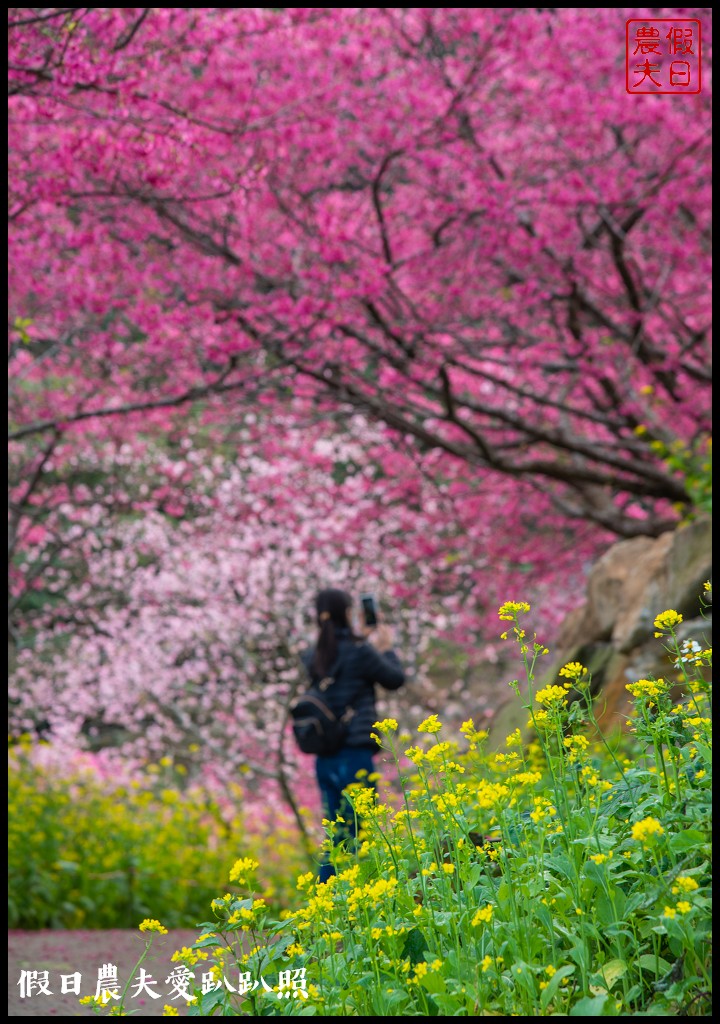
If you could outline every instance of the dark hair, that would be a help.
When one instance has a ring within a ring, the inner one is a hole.
[[[348,615],[349,611],[352,606],[352,597],[346,592],[340,589],[328,588],[317,593],[315,600],[316,613],[319,630],[314,659],[314,668],[322,678],[329,672],[337,658],[337,647],[336,630],[349,630],[352,637],[352,630]]]

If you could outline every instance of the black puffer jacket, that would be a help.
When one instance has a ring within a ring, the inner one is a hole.
[[[338,649],[338,657],[332,672],[335,682],[325,691],[324,696],[336,714],[341,715],[350,703],[355,711],[349,723],[346,746],[378,749],[378,744],[371,737],[372,728],[377,719],[375,696],[375,683],[388,690],[395,690],[401,687],[405,681],[405,672],[397,655],[391,650],[381,654],[371,643],[354,639],[348,630],[338,630],[336,634]],[[315,647],[308,649],[301,657],[312,683],[320,682],[314,666]]]

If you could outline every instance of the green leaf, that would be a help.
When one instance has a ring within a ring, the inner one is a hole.
[[[661,957],[656,957],[652,954],[642,954],[637,958],[637,963],[641,969],[649,971],[655,974],[665,974],[671,970],[672,965]]]
[[[468,872],[466,880],[467,887],[472,888],[476,885],[483,871],[483,865],[474,863]]]
[[[446,985],[445,978],[439,973],[434,972],[426,975],[420,979],[420,983],[425,990],[434,994],[441,994],[446,992]]]
[[[674,852],[682,852],[698,848],[710,842],[710,838],[706,834],[694,829],[683,831],[672,836],[669,841],[669,847]]]
[[[604,894],[598,896],[595,906],[597,918],[600,924],[605,925],[612,925],[620,923],[623,918],[625,910],[626,898],[620,889],[614,889],[612,901]]]
[[[213,1016],[213,1010],[224,1002],[226,994],[222,989],[217,990],[213,990],[203,995],[198,1004],[189,1004],[188,1009],[188,1015],[196,1016]]]
[[[605,865],[599,865],[589,860],[584,866],[583,870],[587,878],[597,885],[602,886],[607,878],[607,869]]]
[[[383,986],[379,991],[376,986],[372,986],[372,1003],[376,1013],[387,1016],[399,1014],[392,1011],[406,1003],[408,999],[408,992],[396,989],[390,992]]]
[[[627,964],[623,961],[618,959],[614,959],[609,961],[598,970],[597,975],[602,981],[609,992],[612,987],[619,979],[623,977],[627,970]]]
[[[414,965],[424,960],[424,954],[427,948],[427,942],[422,932],[419,928],[414,928],[407,934],[401,956],[401,958],[408,958],[413,966]]]
[[[64,871],[71,872],[76,872],[80,870],[80,865],[74,861],[60,860],[55,863],[57,867]]]
[[[227,942],[222,939],[217,935],[213,935],[201,940],[196,941],[191,948],[198,949],[212,947],[226,946]]]
[[[603,1015],[603,1011],[607,1000],[609,998],[607,994],[602,994],[590,997],[584,997],[577,1002],[571,1009],[569,1015],[574,1016],[598,1016]]]
[[[550,1003],[555,996],[562,980],[574,973],[576,968],[572,965],[565,965],[557,971],[550,980],[547,986],[541,993],[541,1006],[543,1010],[547,1009]]]

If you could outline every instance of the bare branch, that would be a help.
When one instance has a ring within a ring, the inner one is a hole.
[[[74,8],[70,9],[56,9],[51,13],[43,15],[39,15],[31,18],[21,19],[7,22],[9,29],[36,23],[52,20],[56,18],[63,17],[68,14],[72,14],[81,9]]]
[[[228,383],[220,383],[230,370],[228,370],[220,380],[201,387],[193,388],[179,395],[162,399],[139,402],[131,402],[113,407],[94,410],[86,410],[57,419],[38,421],[26,425],[8,433],[8,439],[13,440],[49,430],[61,430],[70,424],[96,417],[100,418],[145,411],[152,409],[175,407],[213,395],[235,391],[248,387],[249,381],[245,380]]]
[[[139,17],[121,37],[112,48],[113,52],[117,52],[126,47],[130,43],[141,26],[149,14],[151,9],[142,9],[142,13]]]
[[[403,150],[395,150],[386,155],[381,164],[377,174],[372,183],[372,198],[380,229],[383,252],[384,257],[389,266],[393,266],[393,260],[389,240],[385,218],[380,197],[380,190],[383,176],[394,158],[402,154]]]

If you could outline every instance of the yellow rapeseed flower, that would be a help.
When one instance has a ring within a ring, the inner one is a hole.
[[[698,890],[699,886],[695,879],[690,876],[679,876],[676,881],[671,890],[673,894],[688,893]]]
[[[424,751],[417,747],[411,747],[404,751],[406,757],[415,765],[419,766],[425,757]]]
[[[656,698],[667,691],[668,687],[663,678],[661,678],[657,680],[642,679],[631,684],[627,684],[626,688],[633,696],[638,697]]]
[[[441,730],[442,724],[439,722],[437,714],[433,714],[418,725],[417,731],[421,733],[435,734]]]
[[[230,872],[229,879],[240,883],[246,882],[246,876],[256,870],[259,866],[259,862],[250,858],[241,858],[235,862]]]
[[[506,601],[498,610],[498,615],[501,620],[514,621],[516,617],[519,613],[526,613],[530,611],[530,605],[525,602]]]
[[[460,802],[455,794],[451,793],[433,794],[431,799],[440,813],[444,813],[454,818],[453,809],[460,807]]]
[[[144,919],[139,926],[139,930],[143,932],[155,932],[161,934],[168,934],[168,930],[156,919]]]
[[[516,728],[514,731],[507,736],[505,742],[507,747],[522,746],[522,737],[520,729]]]
[[[645,846],[650,844],[655,838],[664,834],[664,829],[658,820],[652,817],[648,817],[634,824],[632,827],[631,833],[633,840],[641,842]]]
[[[500,806],[510,794],[509,788],[503,784],[487,782],[489,781],[482,779],[478,782],[477,795],[477,800],[480,807],[486,810],[493,810]]]
[[[549,729],[552,725],[551,719],[547,712],[543,710],[538,710],[534,712],[534,719],[532,715],[528,718],[527,724],[527,728]]]
[[[559,670],[559,676],[575,681],[587,673],[588,669],[579,662],[570,662]]]
[[[516,751],[512,751],[508,754],[500,753],[495,754],[494,759],[495,768],[508,768],[514,770],[522,759],[520,754]]]
[[[397,731],[398,728],[398,724],[396,720],[392,718],[388,718],[374,723],[373,728],[378,730],[383,733],[388,734]]]
[[[541,822],[545,817],[549,818],[554,816],[558,813],[556,809],[546,798],[536,795],[533,799],[535,810],[530,813],[531,819],[537,823]]]
[[[589,748],[589,740],[584,735],[572,735],[567,737],[563,740],[563,744],[568,750],[571,758],[576,758]]]
[[[565,689],[561,687],[550,685],[538,691],[536,695],[536,700],[542,705],[549,707],[558,706],[566,701],[567,697],[567,693]]]
[[[189,966],[194,966],[200,960],[208,960],[208,954],[203,950],[194,950],[189,947],[185,946],[180,950],[174,952],[171,957],[171,962],[185,964]]]
[[[673,628],[683,622],[683,616],[674,610],[666,610],[658,615],[654,621],[654,628],[659,631],[654,635],[662,636],[664,632],[672,631]]]
[[[482,923],[488,923],[492,920],[493,912],[493,908],[492,904],[488,904],[483,908],[479,908],[475,914],[471,922],[474,927]]]
[[[481,742],[488,738],[489,733],[485,730],[476,730],[473,719],[471,718],[464,722],[460,728],[460,733],[472,744],[480,743]]]
[[[541,772],[537,771],[530,771],[528,772],[522,772],[514,774],[509,780],[512,783],[519,785],[533,785],[540,781],[543,776]]]
[[[436,743],[435,746],[426,752],[425,757],[428,762],[434,765],[438,762],[442,761],[445,756],[456,749],[457,745],[446,741]]]

